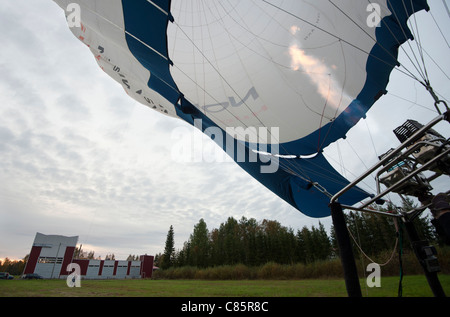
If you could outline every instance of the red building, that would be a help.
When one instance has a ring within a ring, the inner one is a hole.
[[[72,263],[79,265],[81,271],[80,274],[83,279],[114,279],[137,278],[151,278],[153,270],[153,265],[154,257],[147,255],[141,255],[139,261],[95,260],[73,259],[74,253],[78,239],[77,235],[73,237],[68,237],[57,235],[45,235],[37,232],[30,254],[30,255],[24,270],[24,274],[36,273],[45,278],[66,278],[71,272],[67,272],[67,266]]]

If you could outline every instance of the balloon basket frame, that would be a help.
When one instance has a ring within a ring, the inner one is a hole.
[[[330,209],[343,268],[347,291],[349,297],[358,297],[362,296],[350,239],[343,212],[344,209],[373,213],[396,218],[402,221],[410,239],[415,254],[423,269],[429,285],[435,297],[446,297],[436,272],[440,271],[434,247],[429,246],[428,242],[420,239],[412,221],[426,209],[431,206],[430,189],[429,183],[433,180],[444,174],[448,175],[448,170],[442,170],[440,162],[448,165],[450,158],[450,146],[446,140],[441,138],[432,129],[436,124],[442,121],[450,122],[450,111],[447,112],[438,116],[426,125],[416,125],[416,129],[407,138],[399,137],[402,142],[396,149],[392,149],[381,157],[379,162],[333,196],[330,201]],[[341,205],[338,200],[340,196],[374,173],[376,172],[377,194],[358,206]],[[399,194],[404,199],[401,195],[412,195],[418,197],[422,202],[421,206],[407,210],[379,211],[369,206],[374,203],[384,203],[383,197],[391,192]],[[424,171],[433,171],[432,176],[423,176]],[[385,190],[380,189],[382,184],[386,186]],[[394,133],[400,131],[396,129]],[[448,196],[450,191],[446,191]]]

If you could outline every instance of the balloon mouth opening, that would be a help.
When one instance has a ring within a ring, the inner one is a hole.
[[[260,155],[267,156],[271,156],[284,159],[312,159],[316,157],[319,153],[320,152],[312,153],[314,154],[303,155],[283,154],[279,154],[262,151],[252,149],[253,152]]]

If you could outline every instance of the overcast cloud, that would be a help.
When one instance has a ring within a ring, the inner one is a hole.
[[[236,164],[228,162],[198,163],[174,162],[171,156],[174,142],[172,135],[174,129],[188,126],[179,120],[166,117],[139,104],[127,96],[121,87],[100,70],[88,49],[72,35],[67,26],[63,11],[51,0],[6,0],[0,6],[0,28],[2,32],[0,56],[0,257],[22,258],[29,252],[36,232],[80,237],[78,242],[85,249],[103,257],[108,253],[114,253],[117,259],[124,259],[130,254],[155,254],[163,251],[165,239],[170,226],[174,226],[176,247],[180,248],[200,218],[204,218],[209,229],[216,228],[230,216],[238,218],[274,219],[297,230],[304,226],[317,226],[319,220],[306,217],[277,197],[240,169]],[[388,109],[395,102],[403,113],[410,110],[423,111],[431,118],[430,111],[398,98],[390,99],[386,98],[378,109]],[[429,105],[418,92],[420,88],[413,84],[413,88],[396,94],[415,102]],[[385,145],[385,136],[377,137],[377,128],[375,124],[370,130],[378,147],[386,149],[397,144]],[[440,91],[448,96],[448,82]],[[329,218],[320,220],[329,229]],[[446,64],[440,64],[449,72],[448,61],[444,59]],[[375,109],[372,118],[382,116]],[[405,117],[398,115],[399,124],[403,123]]]

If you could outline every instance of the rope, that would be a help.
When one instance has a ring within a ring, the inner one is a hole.
[[[357,242],[355,238],[349,229],[350,228],[347,228],[350,236],[355,243],[357,247],[364,256],[370,261],[379,265],[380,266],[385,266],[390,263],[391,259],[392,260],[395,253],[395,251],[397,248],[397,247],[399,240],[397,237],[395,242],[394,249],[389,259],[385,263],[381,264],[378,263],[372,259],[363,251],[361,247]]]

